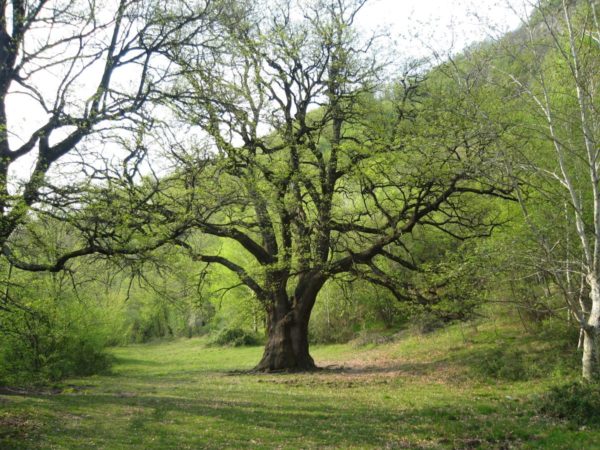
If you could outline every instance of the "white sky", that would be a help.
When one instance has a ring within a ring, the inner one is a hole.
[[[457,53],[469,44],[485,39],[490,32],[490,26],[496,28],[495,35],[514,28],[520,23],[517,14],[510,10],[510,6],[519,9],[527,0],[369,0],[357,17],[357,25],[364,30],[387,31],[395,41],[395,52],[400,59],[411,59],[429,57],[433,51],[442,56],[451,53]],[[9,97],[7,104],[9,117],[13,124],[20,123],[28,123],[30,128],[34,126],[34,113],[19,96]],[[11,166],[11,175],[17,179],[28,178],[34,161],[31,157],[24,157]],[[19,143],[19,136],[12,136]]]
[[[419,58],[429,56],[432,49],[441,54],[449,52],[455,53],[472,43],[485,39],[490,32],[490,26],[495,30],[494,35],[516,28],[520,22],[519,15],[515,11],[522,11],[529,0],[370,0],[357,19],[359,26],[373,30],[388,30],[395,40],[400,51],[408,57]]]

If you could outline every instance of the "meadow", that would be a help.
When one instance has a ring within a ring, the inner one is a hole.
[[[539,414],[537,400],[552,386],[577,377],[558,350],[534,334],[525,334],[516,327],[489,323],[477,325],[457,325],[426,335],[399,333],[383,343],[369,342],[369,337],[343,345],[318,346],[311,350],[321,371],[310,373],[256,374],[249,371],[261,356],[261,347],[209,347],[205,338],[193,338],[115,348],[111,350],[116,361],[110,374],[67,380],[57,385],[28,390],[3,390],[0,399],[0,448],[80,449],[99,448],[105,449],[342,448],[464,448],[599,448],[600,430]]]

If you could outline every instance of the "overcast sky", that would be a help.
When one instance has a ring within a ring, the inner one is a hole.
[[[431,56],[433,50],[442,56],[449,53],[457,53],[470,44],[485,39],[490,31],[490,25],[497,28],[495,34],[515,28],[519,23],[519,18],[509,6],[518,9],[528,0],[369,0],[357,18],[357,25],[366,30],[388,31],[396,42],[397,54],[399,58],[413,59]],[[28,123],[35,128],[34,112],[21,97],[12,97],[8,102],[9,114],[13,123]],[[34,162],[31,157],[24,157],[11,167],[11,174],[19,178],[28,177]],[[16,141],[23,140],[15,135]]]
[[[491,27],[495,28],[494,34],[516,28],[519,23],[519,16],[514,11],[522,11],[528,0],[369,0],[358,18],[359,26],[369,29],[388,30],[397,41],[400,48],[407,57],[423,57],[431,54],[431,47],[442,54],[459,51],[469,44],[486,39]]]

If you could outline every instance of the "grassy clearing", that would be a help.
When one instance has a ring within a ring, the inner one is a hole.
[[[0,448],[86,449],[237,448],[600,448],[600,430],[584,429],[538,416],[533,405],[535,396],[554,385],[575,377],[560,360],[560,353],[532,337],[522,338],[517,330],[488,324],[478,328],[457,326],[424,337],[407,336],[389,344],[356,348],[349,344],[313,348],[313,354],[320,366],[329,366],[328,370],[312,374],[254,375],[231,372],[250,368],[259,360],[261,348],[205,348],[206,340],[194,339],[113,349],[117,361],[112,375],[69,380],[62,385],[60,393],[42,392],[0,396]],[[544,360],[545,355],[556,355],[557,361]]]

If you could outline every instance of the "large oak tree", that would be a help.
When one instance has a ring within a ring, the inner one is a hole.
[[[477,76],[465,80],[449,65],[423,81],[417,73],[404,76],[391,88],[383,90],[382,75],[390,63],[376,37],[365,37],[356,31],[355,20],[366,0],[321,0],[308,2],[270,2],[272,14],[266,15],[260,3],[252,7],[240,1],[220,23],[223,35],[218,53],[188,46],[175,49],[170,58],[182,68],[183,79],[174,89],[172,106],[208,146],[202,146],[199,158],[184,152],[173,152],[182,167],[177,175],[186,185],[178,200],[185,215],[201,233],[237,243],[239,258],[226,258],[189,239],[177,241],[197,260],[230,268],[263,305],[268,315],[268,341],[257,371],[306,370],[316,368],[309,351],[308,323],[319,292],[328,280],[349,271],[393,291],[400,298],[410,297],[410,290],[382,267],[419,271],[407,245],[409,235],[419,227],[431,227],[461,238],[489,233],[497,220],[477,199],[480,195],[503,196],[508,195],[491,176],[501,131],[485,120],[478,107]]]

